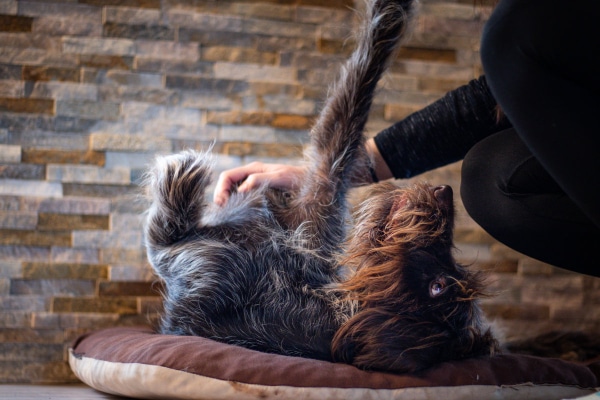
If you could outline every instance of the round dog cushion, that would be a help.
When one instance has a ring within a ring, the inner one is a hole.
[[[482,359],[470,359],[443,363],[417,374],[398,374],[364,371],[349,365],[259,352],[199,337],[160,335],[145,327],[117,327],[97,331],[80,336],[69,350],[69,363],[76,376],[91,387],[106,393],[144,399],[261,399],[265,398],[292,399],[447,399],[560,399],[581,397],[595,392],[600,380],[599,364],[586,365],[561,360],[509,354]]]

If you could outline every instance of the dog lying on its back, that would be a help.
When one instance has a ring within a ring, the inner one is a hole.
[[[151,263],[165,285],[162,333],[185,335],[196,335],[261,351],[348,363],[367,369],[412,372],[446,360],[489,355],[497,351],[497,342],[484,322],[477,300],[481,290],[481,276],[457,264],[452,256],[453,194],[449,186],[431,187],[423,185],[400,189],[388,183],[374,184],[370,198],[359,207],[349,241],[345,243],[348,207],[346,196],[352,182],[367,170],[369,161],[365,153],[363,132],[375,89],[401,39],[413,9],[413,0],[371,0],[356,49],[344,67],[311,134],[308,170],[296,191],[286,193],[268,188],[243,194],[233,193],[223,208],[208,203],[204,193],[211,180],[210,156],[192,151],[157,159],[146,184],[152,201],[146,224],[147,251]]]

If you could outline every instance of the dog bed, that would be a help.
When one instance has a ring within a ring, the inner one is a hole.
[[[500,355],[489,359],[470,359],[444,363],[417,374],[407,375],[363,371],[349,365],[263,353],[198,337],[160,335],[145,327],[116,327],[97,331],[80,336],[69,350],[69,363],[76,376],[91,387],[106,393],[143,399],[262,399],[266,398],[289,399],[456,399],[560,399],[581,397],[594,393],[600,385],[600,362],[588,365],[521,355]]]

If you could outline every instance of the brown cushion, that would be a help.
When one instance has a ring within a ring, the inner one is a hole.
[[[160,335],[145,327],[117,327],[94,332],[78,337],[70,351],[69,361],[74,372],[82,381],[101,391],[114,394],[140,398],[257,398],[277,394],[278,398],[366,398],[375,396],[379,398],[412,399],[438,397],[446,399],[463,398],[532,398],[557,399],[582,396],[594,392],[600,381],[588,365],[572,363],[560,360],[518,355],[501,355],[488,359],[471,359],[440,364],[419,374],[407,375],[363,371],[349,365],[263,353],[198,337]]]

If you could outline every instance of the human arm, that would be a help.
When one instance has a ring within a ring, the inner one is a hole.
[[[388,179],[393,177],[392,171],[389,168],[386,162],[382,156],[374,140],[374,138],[370,138],[365,142],[365,146],[367,154],[371,161],[371,165],[374,181],[380,181]]]
[[[381,160],[374,159],[378,178],[383,179],[393,176],[382,170],[383,176],[379,176],[379,166],[384,164],[396,179],[410,178],[419,174],[451,163],[463,159],[470,148],[485,137],[511,127],[510,122],[505,118],[497,119],[497,104],[488,87],[485,77],[481,76],[465,85],[457,88],[423,109],[412,114],[376,135],[373,144]]]
[[[233,188],[239,184],[235,191],[240,192],[244,192],[255,189],[266,183],[271,187],[282,189],[292,189],[306,172],[306,166],[297,166],[282,164],[273,164],[258,162],[253,162],[242,166],[227,170],[220,174],[214,191],[214,202],[221,206],[226,203]],[[387,166],[372,138],[366,141],[365,146],[367,154],[371,161],[373,171],[378,181],[394,177]]]
[[[393,178],[408,178],[438,167],[460,160],[475,143],[488,136],[512,126],[505,118],[498,121],[496,103],[489,90],[484,76],[450,92],[437,101],[389,127],[372,138],[367,140],[365,144],[367,156],[371,159],[371,165],[378,181]],[[226,204],[230,192],[235,185],[242,182],[237,191],[243,192],[267,183],[272,187],[290,190],[305,172],[305,167],[255,162],[221,173],[214,193],[214,201],[221,205]]]

